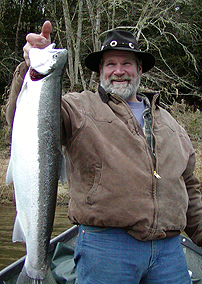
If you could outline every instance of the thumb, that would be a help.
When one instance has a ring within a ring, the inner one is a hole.
[[[50,21],[45,21],[43,25],[41,30],[41,34],[40,35],[44,37],[49,41],[51,42],[51,38],[50,34],[52,30],[52,25]]]

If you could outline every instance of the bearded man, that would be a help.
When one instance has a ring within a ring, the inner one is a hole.
[[[190,284],[191,282],[179,237],[181,230],[185,231],[196,244],[202,246],[202,205],[198,179],[194,176],[195,153],[189,138],[185,131],[160,104],[159,94],[144,94],[137,93],[142,73],[149,71],[155,64],[154,56],[150,53],[141,51],[133,35],[129,32],[121,30],[112,30],[107,35],[99,51],[89,54],[85,60],[86,67],[100,74],[100,84],[97,92],[85,91],[81,93],[74,92],[64,95],[62,99],[62,143],[66,148],[69,196],[68,216],[72,223],[79,225],[79,232],[75,252],[75,262],[77,266],[78,284],[121,284],[125,283],[132,284],[144,283],[153,284]],[[29,50],[33,47],[45,48],[50,42],[51,22],[44,22],[41,35],[29,34],[24,49],[25,62],[17,67],[10,91],[7,113],[7,122],[12,125],[16,99],[20,90],[24,77],[29,65]]]

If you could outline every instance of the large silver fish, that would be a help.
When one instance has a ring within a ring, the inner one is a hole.
[[[26,244],[26,249],[27,253],[24,266],[17,283],[56,283],[51,274],[47,258],[47,253],[52,230],[55,211],[58,181],[61,172],[62,156],[60,136],[60,126],[61,118],[60,114],[61,104],[61,81],[62,75],[67,59],[67,50],[63,49],[54,49],[54,44],[42,49],[32,48],[30,52],[30,67],[25,77],[23,85],[17,101],[12,132],[11,157],[7,173],[7,184],[13,180],[17,213],[13,233],[13,241],[24,241]]]

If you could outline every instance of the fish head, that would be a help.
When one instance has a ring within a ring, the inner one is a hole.
[[[52,63],[50,71],[51,72],[57,73],[59,76],[62,73],[67,62],[68,54],[68,53],[66,49],[53,49],[52,52],[52,58],[50,58],[50,59]]]
[[[53,43],[43,49],[36,48],[32,47],[29,53],[30,63],[30,67],[37,71],[37,72],[41,74],[46,75],[57,69],[63,69],[65,64],[66,64],[67,58],[67,50],[65,49],[55,49],[55,44]]]

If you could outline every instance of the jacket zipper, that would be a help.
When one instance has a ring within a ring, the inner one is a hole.
[[[156,150],[154,150],[154,153],[151,153],[154,155],[155,161],[154,169],[153,174],[157,179],[161,179],[161,176],[158,174],[157,169],[157,163],[155,154]],[[133,115],[131,112],[131,110],[127,103],[122,99],[113,94],[111,95],[116,98],[119,101],[124,104],[128,112]],[[140,135],[137,125],[134,122],[134,128],[135,130],[137,135]],[[155,140],[155,136],[153,132],[153,120],[152,118],[151,133],[154,138],[154,142]],[[156,141],[155,143],[155,147],[156,149]],[[152,109],[152,105],[151,108],[151,110],[153,113]],[[153,118],[153,114],[152,112],[152,116]]]
[[[152,119],[151,132],[152,135],[154,140],[154,151],[153,149],[154,153],[153,153],[155,160],[154,176],[158,179],[158,180],[162,178],[161,177],[158,172],[158,161],[156,155],[156,146],[157,148],[156,138],[153,131],[154,121],[154,113],[153,109],[155,104],[154,105],[154,100],[153,103],[151,106],[151,115]]]
[[[156,140],[155,136],[153,132],[153,123],[154,121],[153,116],[154,118],[152,107],[151,105],[152,126],[151,124],[151,133],[154,138],[154,150],[153,154],[152,151],[149,153],[147,154],[150,156],[151,160],[152,172],[153,170],[152,185],[153,189],[152,190],[152,194],[154,202],[154,212],[153,223],[152,228],[155,230],[157,226],[157,221],[158,207],[156,195],[156,180],[154,179],[161,179],[161,176],[158,174],[157,169],[157,164],[158,164],[156,156]],[[118,97],[118,98],[114,95],[113,95],[115,98],[123,103],[128,111],[128,112],[132,114],[132,112],[130,108],[126,102]],[[143,135],[140,135],[137,125],[134,123],[136,134],[137,132],[137,135],[141,136]],[[153,155],[155,161],[153,162],[151,155]],[[144,137],[141,138],[145,140],[147,139]],[[145,142],[146,144],[146,141]]]
[[[154,175],[157,179],[161,179],[161,177],[156,171],[155,169],[154,171]]]

